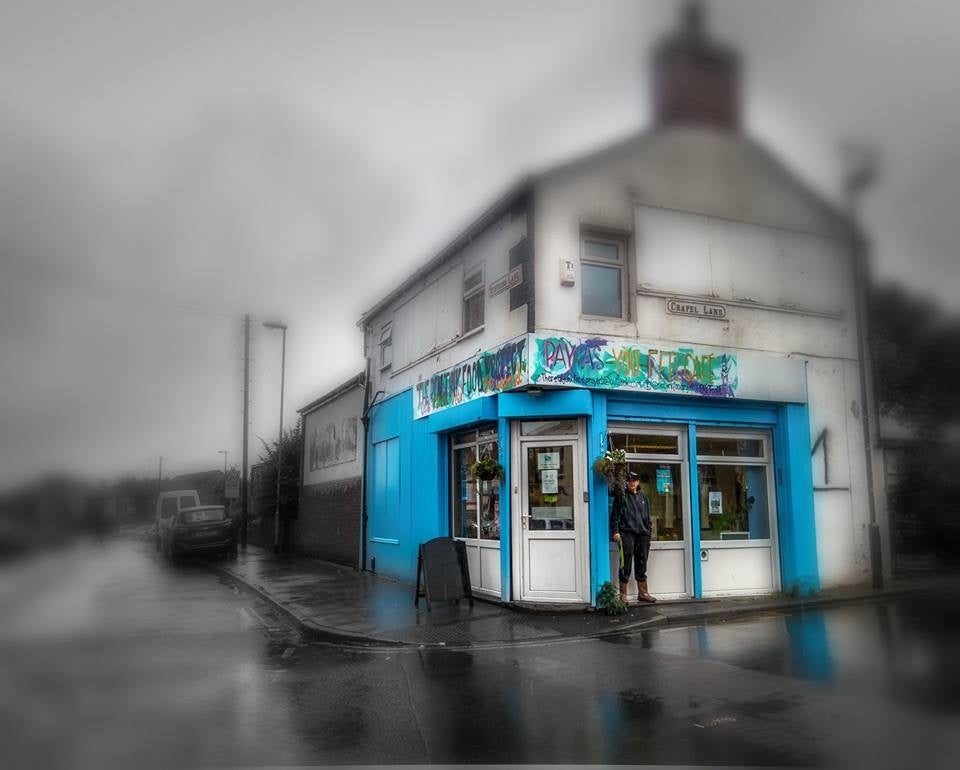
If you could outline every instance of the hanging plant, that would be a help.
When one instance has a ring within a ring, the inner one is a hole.
[[[609,488],[613,489],[622,488],[625,484],[628,468],[625,451],[620,449],[609,449],[594,461],[593,466],[594,471],[600,475],[605,477]]]
[[[484,456],[470,464],[469,471],[472,478],[483,481],[489,481],[495,479],[503,479],[505,474],[503,466],[488,455]]]

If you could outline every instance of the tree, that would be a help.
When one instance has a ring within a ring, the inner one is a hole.
[[[299,420],[295,426],[283,432],[280,450],[281,467],[280,492],[280,516],[282,524],[298,515],[300,483],[301,479],[302,425]],[[262,474],[258,494],[254,501],[256,511],[262,518],[271,520],[276,507],[277,477],[277,456],[278,440],[267,441],[259,437],[263,448],[258,460],[262,465]]]
[[[871,350],[874,361],[876,394],[880,413],[893,418],[911,430],[916,438],[903,453],[896,482],[890,492],[890,505],[895,513],[897,552],[933,549],[956,558],[947,546],[949,532],[956,532],[957,502],[960,498],[960,487],[955,470],[959,451],[947,443],[947,429],[960,422],[960,402],[955,395],[956,384],[960,378],[960,319],[950,316],[934,302],[911,294],[901,286],[890,284],[873,288],[870,298]]]
[[[910,426],[928,438],[940,437],[944,427],[960,419],[960,403],[955,396],[956,383],[960,380],[960,319],[949,316],[934,301],[911,294],[901,285],[887,284],[873,288],[870,298],[870,341],[874,364],[876,392],[880,412]]]

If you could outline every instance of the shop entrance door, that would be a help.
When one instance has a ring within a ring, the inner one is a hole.
[[[587,576],[587,507],[583,500],[585,462],[581,450],[582,444],[579,437],[549,437],[527,438],[520,436],[519,441],[519,472],[515,498],[518,504],[515,535],[518,546],[519,598],[524,601],[540,601],[578,603],[589,603],[589,586]]]

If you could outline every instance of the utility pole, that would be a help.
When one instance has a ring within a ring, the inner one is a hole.
[[[246,548],[248,537],[248,439],[249,413],[249,356],[250,334],[250,317],[248,313],[244,318],[244,373],[243,396],[243,418],[241,500],[241,519],[240,542],[241,547]]]
[[[274,553],[279,554],[281,549],[280,540],[281,475],[283,440],[283,414],[285,363],[285,340],[287,325],[280,322],[264,322],[263,326],[268,329],[281,331],[282,337],[281,375],[280,398],[280,413],[278,439],[275,461],[276,479],[276,501],[274,519]]]
[[[161,490],[162,474],[162,455],[159,458],[158,468],[157,489],[157,495],[159,495]]]

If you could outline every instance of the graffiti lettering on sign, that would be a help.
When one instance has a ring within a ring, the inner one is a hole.
[[[598,338],[574,339],[563,337],[537,337],[534,341],[533,360],[531,366],[531,382],[562,384],[613,389],[634,389],[661,392],[674,392],[719,397],[734,397],[738,383],[737,362],[733,353],[698,352],[688,348],[666,350],[610,341]]]
[[[462,364],[435,374],[415,386],[414,406],[415,418],[426,416],[436,411],[525,384],[527,372],[526,338],[508,343],[495,351],[486,352]]]
[[[353,416],[342,419],[338,422],[334,421],[329,422],[324,425],[315,427],[310,437],[308,459],[310,471],[314,471],[335,465],[355,460],[357,455],[357,417]]]

